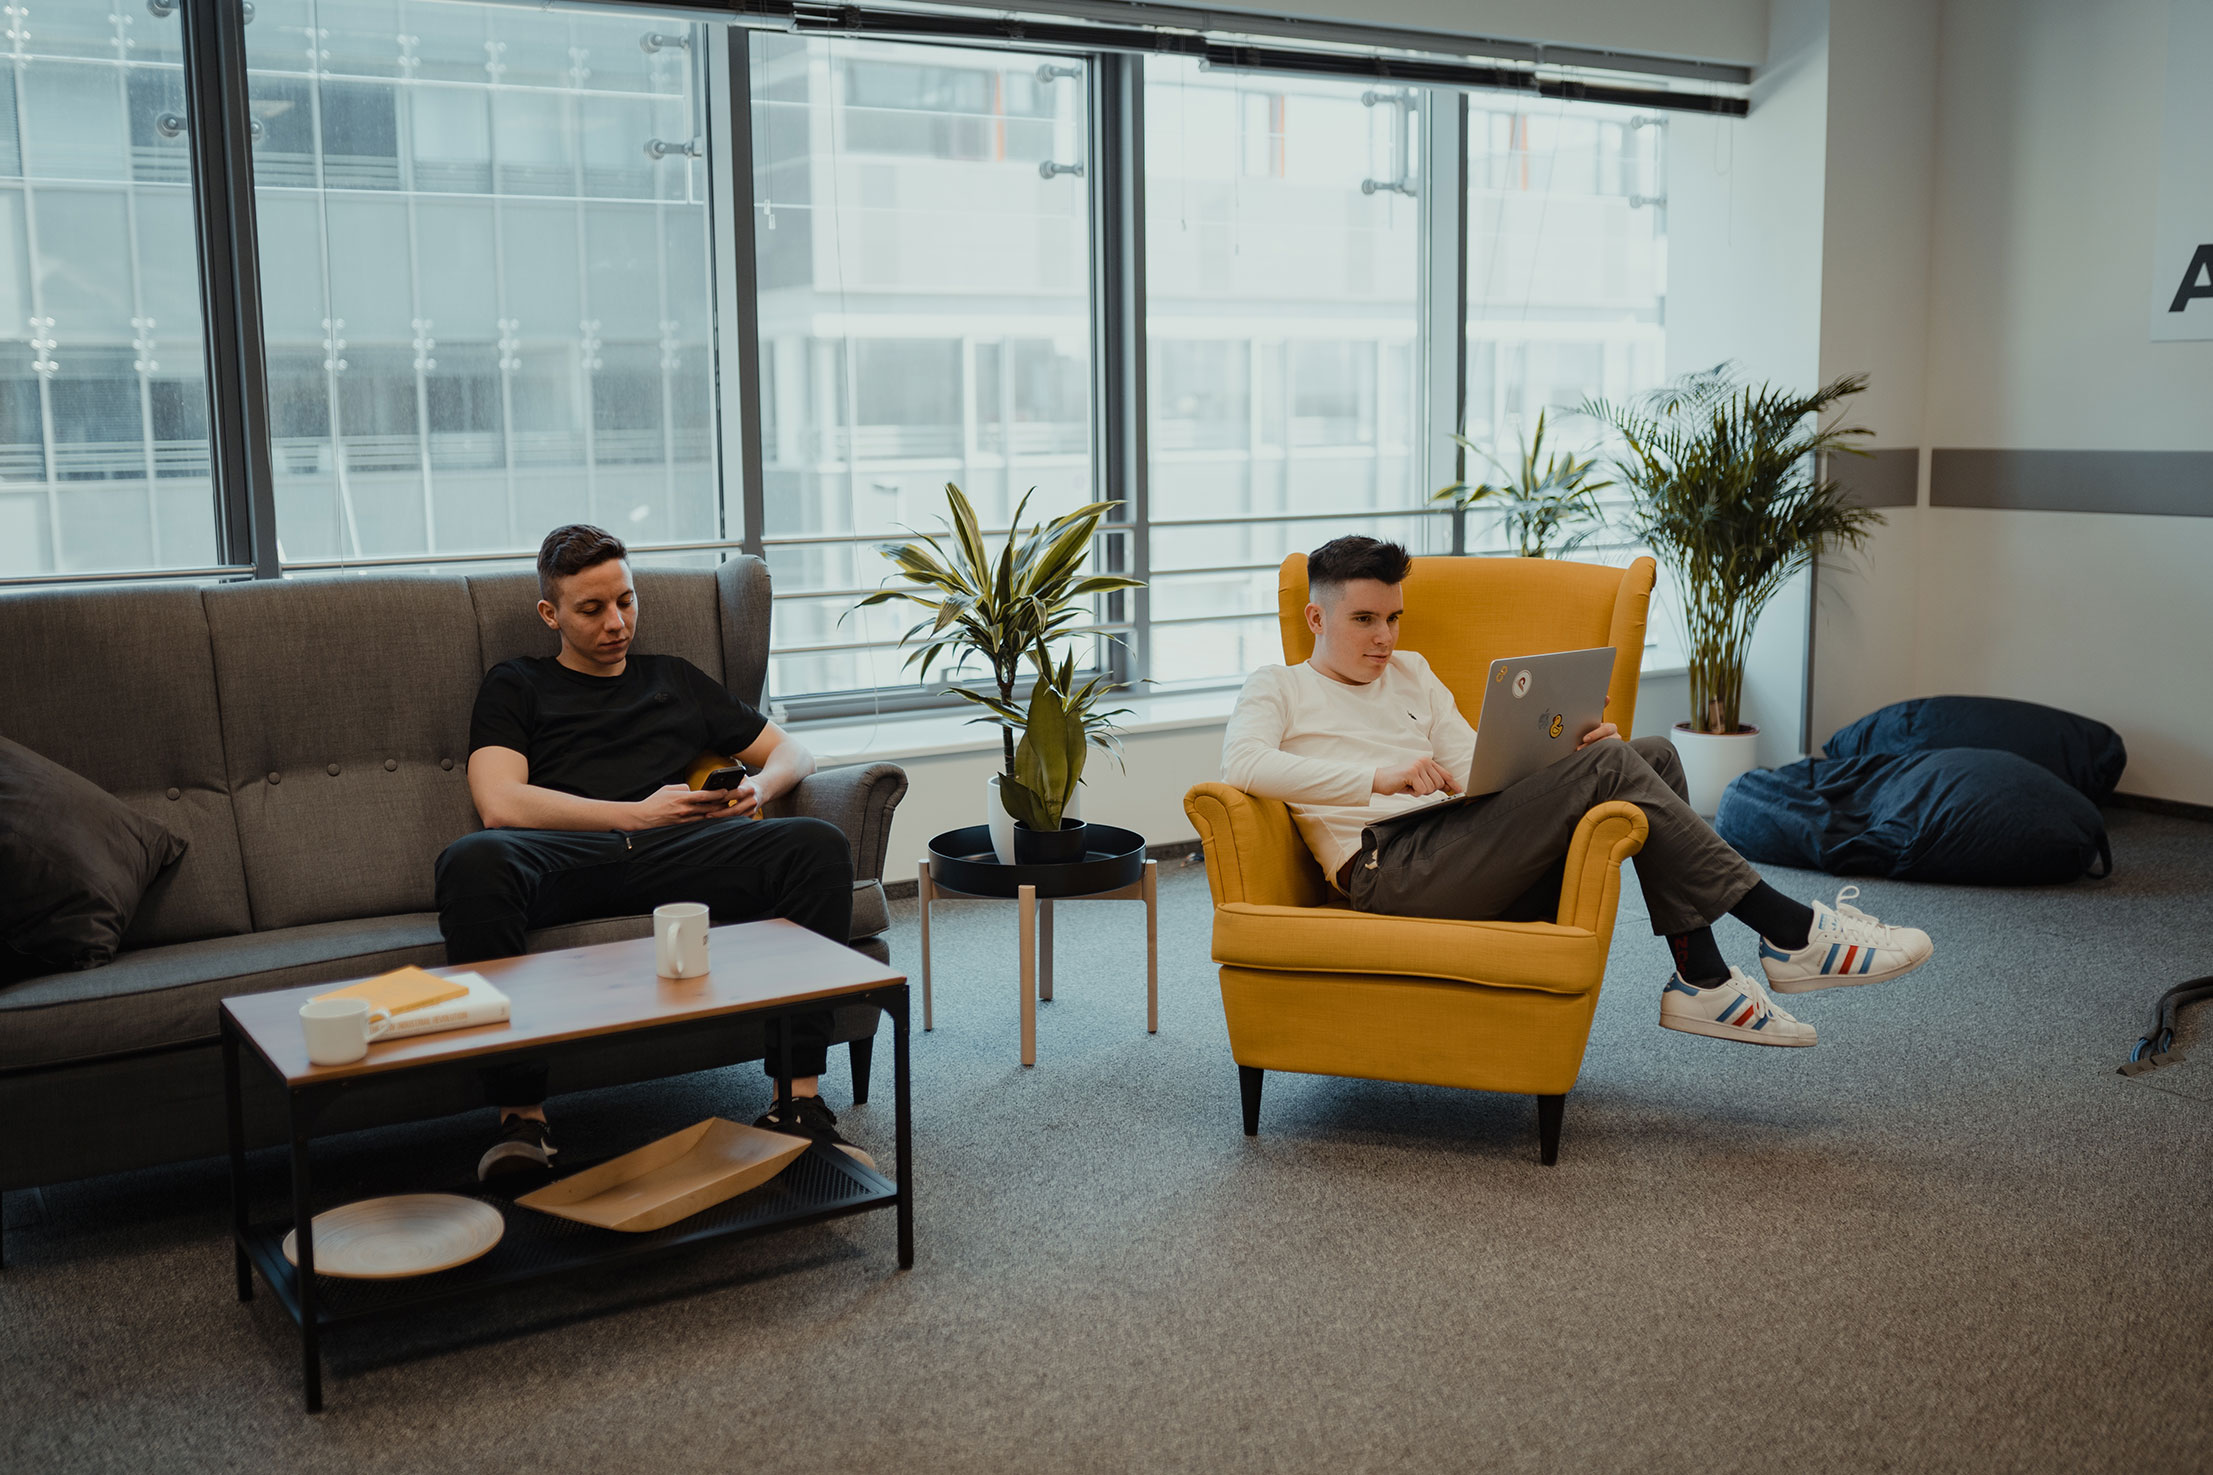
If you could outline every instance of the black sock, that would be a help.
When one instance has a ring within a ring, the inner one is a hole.
[[[1729,970],[1719,950],[1710,927],[1701,927],[1693,931],[1669,935],[1668,940],[1674,957],[1677,974],[1684,982],[1701,987],[1718,985],[1729,977]]]
[[[1807,945],[1813,920],[1811,908],[1782,894],[1763,882],[1759,882],[1730,910],[1731,914],[1778,947],[1794,951]]]

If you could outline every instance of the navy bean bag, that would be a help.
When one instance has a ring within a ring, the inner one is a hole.
[[[2112,728],[2089,718],[2029,702],[1986,697],[1940,696],[1906,701],[1883,708],[1839,729],[1822,745],[1828,758],[1846,758],[1964,748],[2003,750],[2038,764],[2098,805],[2112,796],[2128,761],[2124,742]]]
[[[1809,759],[1778,769],[1753,771],[1730,783],[1718,808],[1714,827],[1728,843],[1754,862],[1896,879],[1988,885],[2054,884],[2111,872],[2110,849],[2098,805],[2036,763],[2014,753],[1985,748],[1952,748],[1929,752]]]

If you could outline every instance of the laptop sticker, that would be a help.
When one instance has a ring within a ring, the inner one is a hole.
[[[1512,688],[1513,695],[1518,699],[1526,696],[1530,690],[1532,679],[1531,672],[1526,668],[1516,673],[1513,679]]]

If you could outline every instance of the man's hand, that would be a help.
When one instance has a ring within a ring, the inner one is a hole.
[[[1618,739],[1621,735],[1616,725],[1610,722],[1602,722],[1583,736],[1576,745],[1578,751],[1597,742],[1612,738]]]
[[[692,790],[687,785],[679,783],[664,786],[647,798],[629,806],[632,822],[624,828],[643,830],[693,822],[733,812],[725,808],[734,791],[708,790]]]
[[[727,802],[726,807],[718,813],[723,817],[740,818],[753,816],[760,807],[760,794],[753,779],[749,776],[736,787],[722,792],[722,796]]]
[[[1373,781],[1373,791],[1382,794],[1405,794],[1424,796],[1440,792],[1457,795],[1461,787],[1443,766],[1431,758],[1420,758],[1403,765],[1376,769]]]

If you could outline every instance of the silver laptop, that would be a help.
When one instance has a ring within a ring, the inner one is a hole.
[[[1602,722],[1617,650],[1609,647],[1501,659],[1491,663],[1477,725],[1478,738],[1465,793],[1468,798],[1494,794],[1574,752],[1582,736]]]

